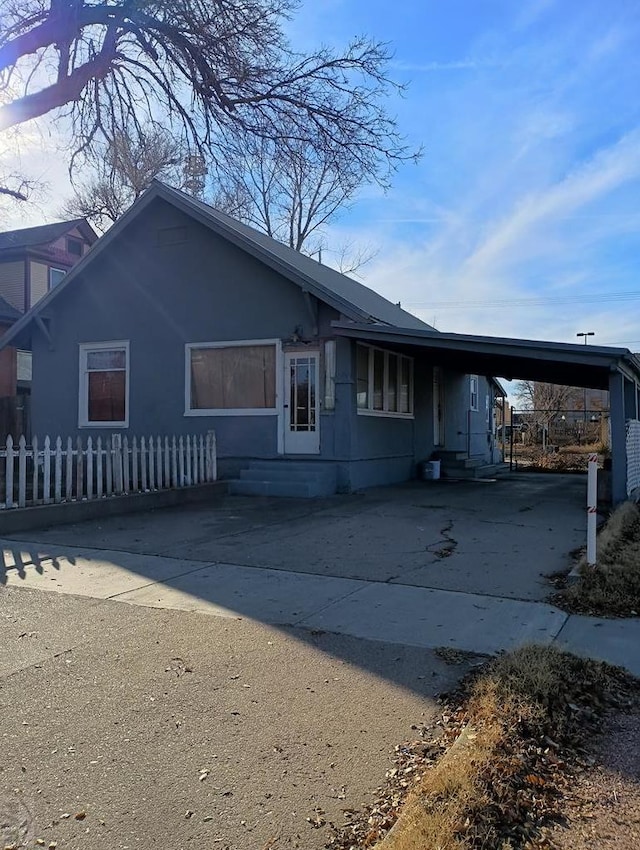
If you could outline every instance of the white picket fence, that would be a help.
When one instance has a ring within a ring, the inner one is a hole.
[[[41,448],[38,439],[34,437],[29,447],[23,435],[15,446],[12,436],[7,437],[6,448],[0,451],[0,479],[4,473],[2,485],[5,499],[0,508],[6,509],[36,505],[105,498],[115,496],[191,486],[215,481],[217,477],[216,435],[211,431],[204,435],[138,438],[115,435],[107,439],[87,437],[85,446],[81,437],[64,441],[58,436],[53,443],[47,435]]]

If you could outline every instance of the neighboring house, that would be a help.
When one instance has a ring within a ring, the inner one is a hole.
[[[90,225],[83,219],[68,221],[11,231],[0,232],[0,324],[4,330],[40,301],[86,253],[98,237]],[[14,396],[28,388],[30,369],[29,357],[24,354],[20,355],[14,350],[4,350],[0,362],[0,398]]]
[[[216,429],[220,473],[225,477],[244,476],[247,491],[315,494],[407,480],[415,474],[416,464],[438,452],[468,458],[480,465],[497,461],[494,437],[494,400],[501,388],[482,375],[469,375],[444,360],[404,346],[401,339],[390,343],[344,337],[337,325],[439,336],[437,331],[361,284],[289,248],[178,191],[156,182],[52,292],[13,328],[5,342],[33,350],[32,431],[40,435],[176,435]],[[276,473],[265,460],[313,461],[314,467],[279,464]],[[272,479],[269,487],[255,483]]]

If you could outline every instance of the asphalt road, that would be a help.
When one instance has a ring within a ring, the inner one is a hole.
[[[429,721],[437,712],[434,694],[452,685],[466,666],[448,667],[428,650],[370,642],[351,637],[269,626],[243,618],[229,619],[173,610],[159,610],[22,588],[0,587],[0,815],[5,843],[17,839],[31,848],[37,838],[61,848],[219,848],[230,850],[299,848],[319,850],[327,839],[326,827],[314,828],[306,818],[341,822],[343,809],[362,805],[383,781],[395,744],[412,737],[411,724]]]

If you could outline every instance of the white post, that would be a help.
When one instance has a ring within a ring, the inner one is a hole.
[[[148,482],[150,491],[155,490],[155,460],[154,441],[151,435],[148,442],[148,455],[149,475]]]
[[[171,484],[171,477],[170,454],[169,441],[168,436],[165,436],[164,443],[164,483],[165,489],[169,489],[172,485]]]
[[[193,484],[192,477],[192,460],[191,439],[190,435],[186,435],[186,446],[185,450],[186,458],[186,477],[185,486]]]
[[[595,453],[589,454],[588,471],[587,506],[587,564],[592,567],[596,567],[596,537],[597,515],[597,479],[598,457]]]
[[[5,500],[6,508],[10,508],[13,507],[13,476],[14,464],[13,439],[11,435],[8,435],[6,441],[5,489]]]
[[[44,454],[43,485],[43,500],[45,504],[49,504],[51,501],[51,458],[50,439],[47,435],[44,442]]]
[[[133,492],[139,492],[139,479],[138,474],[139,464],[138,445],[136,436],[134,436],[132,442],[132,448],[131,452],[132,462],[132,488]]]
[[[122,447],[123,481],[123,490],[125,494],[130,493],[130,463],[129,459],[130,455],[128,440],[127,436],[125,434],[122,440]]]
[[[177,455],[176,438],[173,434],[171,444],[171,487],[178,487]]]
[[[76,444],[76,500],[81,501],[83,497],[84,483],[84,456],[82,442],[82,438],[77,435]]]
[[[94,467],[94,453],[92,437],[90,435],[87,440],[87,451],[86,455],[87,461],[86,467],[87,471],[86,490],[86,496],[89,501],[93,498],[93,483],[94,475],[93,471]]]
[[[157,489],[161,490],[163,486],[162,465],[163,458],[161,438],[158,434],[156,441],[156,481]]]
[[[19,439],[19,459],[18,464],[19,468],[18,485],[18,503],[19,507],[26,507],[26,493],[27,461],[26,440],[23,434]]]
[[[105,475],[106,481],[105,492],[106,496],[111,496],[113,493],[113,458],[111,441],[108,437],[105,441]]]
[[[56,437],[55,450],[54,479],[54,502],[59,504],[62,500],[62,440],[60,436]]]
[[[71,501],[73,496],[73,451],[72,438],[68,436],[66,444],[66,459],[65,478],[65,497],[67,502]]]
[[[34,505],[38,503],[39,484],[39,453],[37,436],[34,436],[32,440],[33,467],[32,476],[32,504]]]
[[[179,463],[179,473],[178,486],[182,487],[185,486],[185,476],[184,453],[184,445],[183,436],[179,437],[178,445],[179,455],[178,459]]]
[[[101,498],[103,494],[103,456],[102,439],[99,435],[96,442],[96,494],[97,498]]]
[[[146,492],[147,488],[147,468],[146,447],[146,443],[144,435],[140,441],[141,474],[141,482],[140,484],[142,492]]]

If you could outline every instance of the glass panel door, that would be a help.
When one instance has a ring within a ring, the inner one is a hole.
[[[319,421],[318,396],[319,352],[302,352],[300,353],[285,353],[285,382],[284,416],[285,430],[284,445],[285,453],[304,454],[319,454]]]

